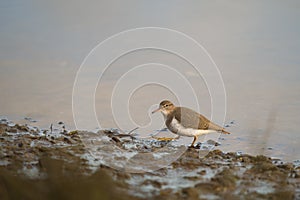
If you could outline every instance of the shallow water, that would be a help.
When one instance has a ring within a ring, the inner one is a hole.
[[[6,1],[0,3],[0,22],[2,29],[0,35],[0,82],[0,115],[16,122],[28,123],[34,126],[49,127],[52,122],[58,128],[57,122],[63,121],[68,129],[75,128],[72,112],[72,91],[76,73],[85,57],[95,46],[108,37],[121,31],[137,27],[152,26],[165,27],[186,33],[204,46],[218,66],[225,84],[227,100],[225,123],[235,122],[227,129],[233,134],[222,137],[220,148],[225,151],[241,151],[245,153],[260,154],[281,158],[288,161],[299,159],[299,150],[300,136],[298,128],[300,109],[300,65],[300,27],[298,21],[300,17],[300,3],[295,1],[281,2],[282,1],[249,2],[241,4],[233,1],[217,3],[211,2],[185,3],[177,1],[153,3],[149,2],[126,3],[121,1],[117,3],[84,4],[79,2],[71,5],[65,1],[53,1],[47,3],[35,2],[20,3]],[[134,52],[120,58],[111,64],[96,92],[96,113],[102,127],[116,127],[111,110],[111,96],[113,88],[122,75],[136,65],[151,62],[167,64],[186,76],[191,83],[199,100],[200,112],[210,117],[212,110],[209,93],[202,78],[196,76],[190,65],[181,59],[166,52],[155,50],[143,50]],[[163,99],[170,99],[176,101],[176,96],[170,90],[153,84],[141,87],[131,96],[128,106],[132,119],[136,123],[128,124],[128,129],[149,124],[151,119],[160,124],[160,127],[151,129],[150,134],[161,128],[163,119],[159,114],[149,117],[149,110]],[[28,116],[38,122],[23,119]],[[184,138],[185,142],[190,142],[191,138]],[[184,105],[196,109],[193,105]]]

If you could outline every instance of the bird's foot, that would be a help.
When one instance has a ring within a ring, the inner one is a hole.
[[[200,142],[198,142],[194,148],[199,149],[201,148],[202,143]]]
[[[188,148],[193,149],[200,149],[202,144],[203,143],[199,142],[195,145],[192,145],[188,146]]]

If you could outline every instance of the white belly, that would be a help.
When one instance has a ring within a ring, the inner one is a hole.
[[[172,130],[173,133],[177,134],[181,136],[187,136],[189,137],[198,136],[210,133],[217,132],[214,130],[205,130],[189,128],[183,127],[174,117],[170,124],[170,126]],[[174,132],[173,131],[174,129]]]

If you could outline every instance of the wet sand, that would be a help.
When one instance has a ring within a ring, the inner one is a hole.
[[[158,157],[157,152],[163,148],[176,150],[180,147],[173,144],[171,140],[164,139],[160,140],[153,139],[142,140],[120,133],[116,130],[102,130],[97,133],[82,131],[70,131],[63,129],[63,122],[60,129],[40,129],[36,127],[15,124],[6,120],[1,120],[0,127],[0,139],[1,143],[0,160],[0,199],[41,199],[65,198],[110,199],[300,199],[300,162],[290,163],[260,155],[253,156],[236,152],[223,152],[218,149],[222,144],[200,158],[200,149],[194,148],[189,148],[176,160],[168,165],[156,170],[140,173],[132,173],[124,168],[122,170],[109,167],[108,160],[100,160],[92,156],[88,149],[85,139],[90,137],[96,147],[100,147],[98,151],[105,151],[116,146],[124,151],[142,153],[146,152],[150,153],[159,159],[164,159],[168,157]],[[120,163],[129,158],[111,154],[111,162]]]

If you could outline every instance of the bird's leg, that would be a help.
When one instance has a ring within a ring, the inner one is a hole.
[[[194,137],[193,141],[190,147],[194,147],[194,144],[198,138],[199,137],[195,136]]]
[[[177,136],[173,138],[175,139],[175,140],[180,138],[180,135],[179,135],[175,133],[171,132],[173,134]]]

